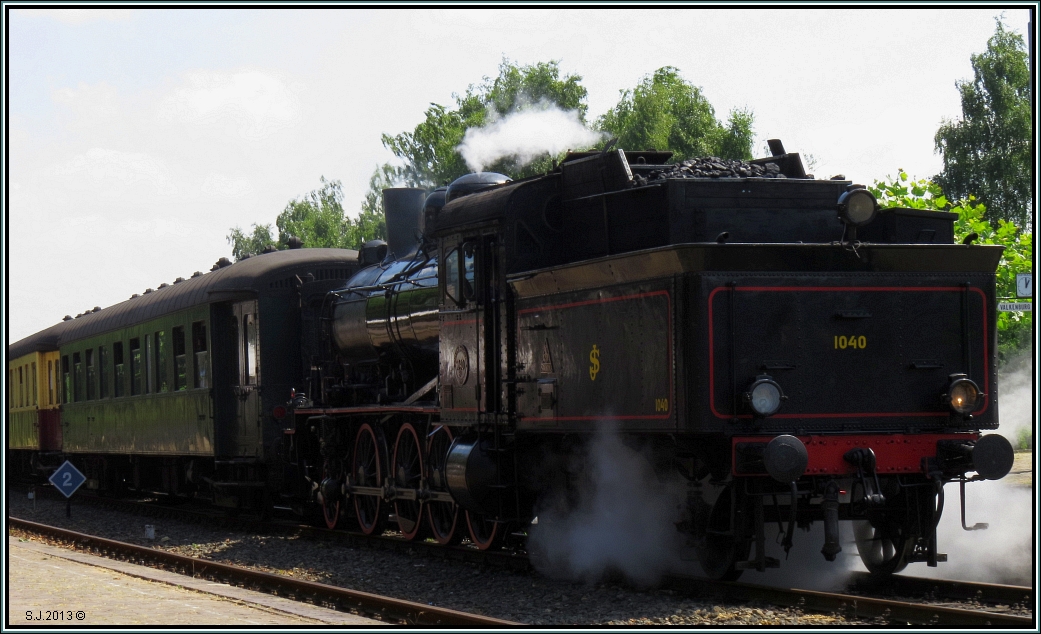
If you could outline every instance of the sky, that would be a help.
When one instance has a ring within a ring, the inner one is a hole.
[[[765,139],[781,138],[787,150],[813,156],[818,178],[841,174],[865,185],[905,168],[912,176],[929,177],[942,168],[932,140],[941,122],[961,116],[957,80],[972,79],[970,55],[984,51],[1002,8],[770,8],[741,5],[719,9],[446,9],[327,7],[319,9],[154,8],[56,10],[6,4],[5,91],[7,169],[3,185],[6,226],[8,343],[96,306],[107,307],[162,283],[209,269],[219,257],[230,257],[229,229],[271,223],[288,202],[320,187],[320,177],[342,181],[345,210],[356,216],[374,169],[394,158],[381,144],[381,135],[413,130],[431,103],[453,106],[453,94],[496,74],[503,57],[523,65],[556,59],[563,73],[579,74],[588,93],[589,121],[614,107],[621,92],[662,66],[674,66],[707,97],[721,120],[735,107],[754,112],[755,156],[766,156]],[[1005,24],[1026,36],[1030,4],[1005,7]]]

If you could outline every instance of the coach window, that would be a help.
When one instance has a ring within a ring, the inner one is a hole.
[[[99,380],[99,389],[98,398],[103,399],[109,397],[108,383],[109,385],[109,362],[108,351],[105,346],[98,346]]]
[[[31,362],[32,384],[33,406],[38,406],[38,389],[37,370],[37,366],[36,362]]]
[[[168,376],[167,368],[168,362],[168,347],[166,343],[165,331],[157,331],[154,336],[156,352],[155,375],[156,373],[156,392],[165,392],[169,391]]]
[[[173,343],[172,347],[173,351],[175,367],[174,378],[174,391],[181,391],[187,389],[187,364],[184,327],[178,326],[172,329]]]
[[[74,402],[80,402],[84,400],[85,376],[81,353],[75,352],[73,355],[73,382]]]
[[[145,375],[145,393],[155,393],[155,366],[154,362],[155,356],[153,346],[153,342],[151,334],[146,334],[144,338],[145,340],[145,353],[144,357]]]
[[[238,345],[238,320],[234,315],[229,318],[228,325],[228,337]],[[235,373],[233,380],[234,381],[233,386],[241,386],[241,371]],[[241,365],[241,349],[239,355],[240,360],[238,365]]]
[[[255,320],[253,314],[248,313],[243,316],[243,328],[245,359],[246,364],[245,369],[245,385],[253,385],[257,384],[258,369],[258,333]]]
[[[67,355],[62,356],[61,370],[62,374],[61,389],[63,403],[67,403],[71,402],[71,398],[72,390],[69,357]]]
[[[206,332],[206,326],[204,321],[192,322],[192,349],[194,357],[194,388],[205,388],[209,387],[208,378],[208,352]]]
[[[18,390],[17,407],[23,407],[24,389],[24,376],[23,367],[19,365],[18,370]]]
[[[94,400],[96,397],[96,372],[94,352],[92,348],[85,351],[86,369],[86,400]]]
[[[114,397],[123,397],[125,394],[125,383],[126,379],[125,370],[123,342],[113,342],[113,360],[115,373],[114,378]]]
[[[48,395],[48,405],[54,405],[54,390],[55,384],[53,371],[54,371],[53,365],[54,366],[53,360],[48,360],[47,371]]]
[[[142,394],[143,389],[142,352],[139,338],[132,338],[129,343],[130,353],[130,364],[131,396]]]

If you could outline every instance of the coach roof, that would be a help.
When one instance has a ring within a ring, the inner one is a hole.
[[[272,282],[298,274],[301,268],[310,265],[316,268],[349,266],[357,262],[357,251],[344,249],[310,248],[278,251],[254,256],[208,273],[143,294],[102,310],[54,325],[8,346],[8,357],[13,358],[36,351],[54,350],[65,343],[122,328],[192,307],[217,301],[233,299],[239,294],[248,295],[257,293],[269,287]]]

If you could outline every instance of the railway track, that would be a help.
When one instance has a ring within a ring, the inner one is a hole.
[[[688,593],[712,593],[730,600],[757,600],[781,606],[789,606],[811,611],[842,614],[851,618],[875,618],[894,623],[941,626],[980,626],[1022,628],[1034,628],[1035,617],[1017,615],[987,610],[958,607],[857,595],[792,588],[784,588],[737,582],[710,581],[692,577],[673,577],[668,580],[672,587]],[[946,582],[964,585],[964,582]]]
[[[871,575],[855,573],[851,581],[852,594],[766,586],[751,583],[721,582],[686,576],[672,576],[665,580],[665,585],[679,594],[702,598],[710,596],[732,601],[756,602],[854,618],[873,618],[895,623],[946,626],[982,626],[1024,628],[1033,627],[1034,617],[1007,613],[1007,606],[1015,604],[1028,605],[1033,602],[1034,590],[1029,587],[897,576],[880,585]],[[513,552],[484,552],[465,546],[445,547],[423,541],[408,541],[392,536],[369,537],[358,533],[314,527],[284,520],[276,520],[263,523],[264,531],[384,549],[399,549],[422,553],[426,556],[464,561],[514,570],[532,570],[526,554]],[[133,512],[157,516],[175,516],[182,520],[190,516],[201,522],[214,522],[226,528],[256,532],[258,521],[244,517],[228,517],[212,511],[118,499],[84,497],[93,503]]]
[[[502,627],[520,625],[514,622],[347,589],[319,583],[296,579],[198,558],[194,558],[90,535],[16,518],[9,518],[10,526],[74,545],[78,548],[109,557],[164,569],[186,575],[217,580],[223,583],[246,587],[334,608],[341,611],[352,610],[381,620],[413,625],[467,626]]]

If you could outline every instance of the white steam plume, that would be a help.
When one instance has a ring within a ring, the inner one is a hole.
[[[1032,361],[1033,357],[1032,353],[1012,360],[998,370],[999,398],[999,432],[1003,435],[1018,449],[1020,433],[1032,432],[1034,421],[1034,408],[1032,372],[1033,368]]]
[[[908,567],[907,574],[999,583],[1031,585],[1034,579],[1032,567],[1036,557],[1036,536],[1034,532],[1035,505],[1034,491],[1018,472],[1031,467],[1018,460],[1012,474],[1002,480],[970,483],[966,485],[966,523],[969,527],[979,522],[989,523],[988,529],[979,531],[965,531],[961,528],[959,486],[951,484],[946,487],[945,511],[937,528],[940,551],[948,554],[948,562],[939,564],[938,568],[929,568],[922,564],[913,564]],[[999,432],[1017,448],[1021,432],[1032,432],[1035,420],[1032,373],[1032,353],[999,367]]]
[[[565,510],[558,500],[541,501],[538,510],[538,522],[532,529],[527,546],[535,566],[543,574],[592,582],[610,573],[620,573],[639,585],[651,585],[676,567],[684,538],[676,529],[685,496],[685,485],[676,480],[662,482],[655,474],[650,460],[642,453],[624,445],[616,432],[606,431],[597,434],[588,449],[588,454],[583,464],[585,483],[579,487],[577,499],[572,509]]]
[[[948,561],[930,569],[923,563],[910,564],[904,572],[908,575],[1031,586],[1033,582],[1032,568],[1036,557],[1036,540],[1033,533],[1033,493],[1030,488],[1010,485],[1002,481],[983,481],[966,484],[966,524],[970,527],[979,522],[989,523],[988,529],[968,532],[962,529],[960,519],[959,487],[952,483],[945,487],[946,498],[944,512],[937,529],[939,551],[948,554]]]
[[[489,122],[481,128],[471,128],[466,131],[463,141],[457,148],[469,168],[478,172],[500,159],[513,156],[523,165],[544,154],[554,154],[576,147],[585,147],[595,144],[603,137],[603,133],[590,130],[584,126],[575,110],[567,111],[543,100],[532,106],[500,116],[494,109],[489,108]]]

